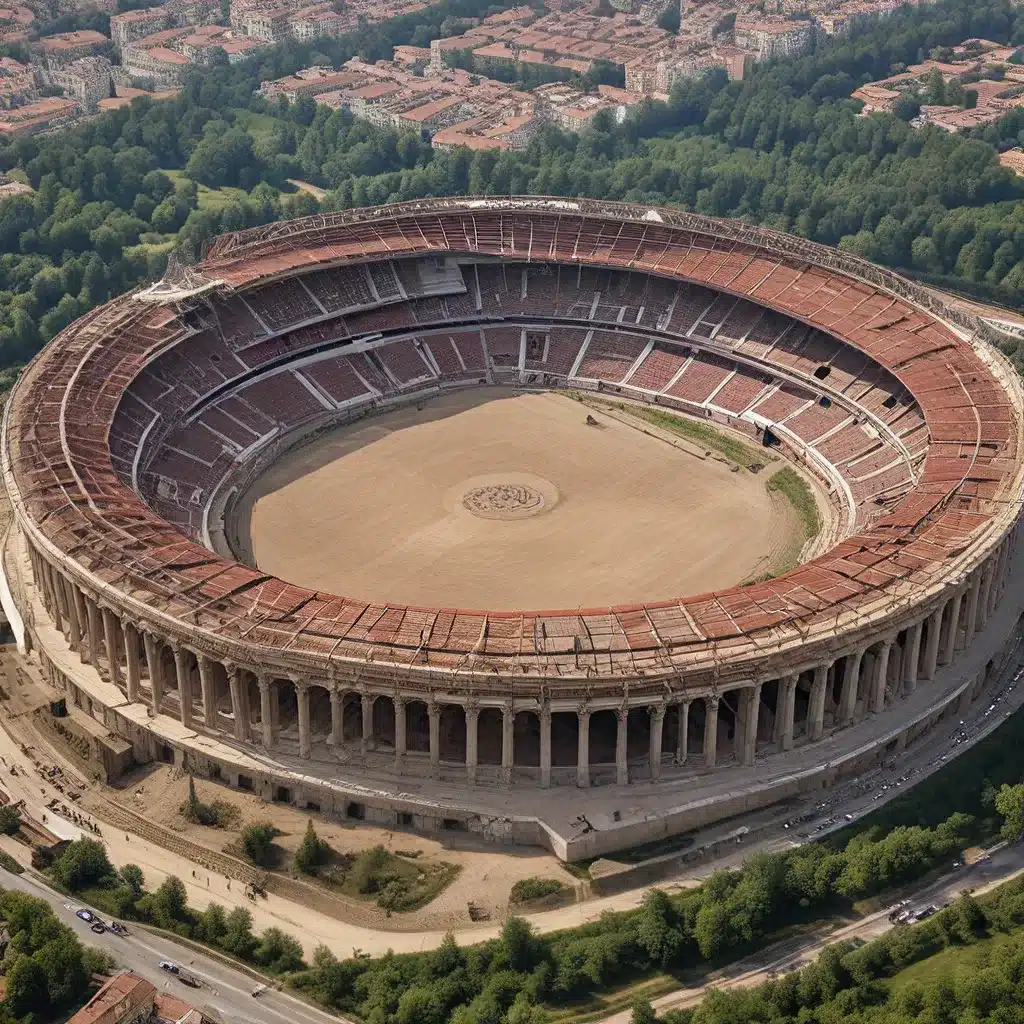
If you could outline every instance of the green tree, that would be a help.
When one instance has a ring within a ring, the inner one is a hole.
[[[21,1019],[33,1014],[49,1016],[50,1006],[46,973],[40,963],[32,957],[20,955],[6,971],[6,994],[2,1003],[13,1019]]]
[[[273,973],[285,973],[294,971],[302,967],[302,947],[298,941],[275,927],[270,927],[263,932],[254,953],[255,959]]]
[[[20,830],[21,822],[20,809],[13,805],[10,804],[0,807],[0,832],[7,835],[14,835]]]
[[[108,881],[116,874],[108,858],[103,844],[95,840],[82,839],[71,843],[54,863],[51,869],[51,874],[60,886],[73,892]]]
[[[1016,841],[1024,832],[1024,783],[1013,785],[1003,783],[996,795],[995,802],[996,809],[1003,818],[1001,833],[1003,838],[1009,842]]]
[[[325,841],[320,840],[315,830],[312,819],[307,824],[303,840],[295,855],[295,864],[303,873],[314,874],[318,868],[327,862],[330,852],[329,844]]]

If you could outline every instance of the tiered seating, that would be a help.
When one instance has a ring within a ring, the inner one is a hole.
[[[669,307],[673,298],[679,289],[678,282],[648,276],[647,289],[642,301],[639,323],[644,326],[654,328],[658,326]]]
[[[258,437],[263,437],[275,430],[276,422],[261,411],[253,406],[240,395],[233,395],[218,402],[217,407],[235,420],[246,426]]]
[[[359,307],[373,305],[375,301],[363,265],[354,267],[337,267],[304,275],[302,281],[324,308],[330,311],[337,311]]]
[[[414,340],[406,340],[394,342],[380,346],[374,350],[375,355],[387,369],[395,380],[403,387],[415,382],[435,376],[432,370],[420,353]]]
[[[227,402],[222,402],[218,407],[208,408],[193,423],[201,426],[210,432],[223,437],[234,443],[240,449],[245,449],[259,439],[260,435],[255,427],[232,417],[227,410]]]
[[[285,342],[289,350],[297,352],[318,345],[341,339],[347,336],[344,318],[338,317],[333,319],[323,321],[303,327],[284,336]]]
[[[572,367],[586,334],[585,330],[579,329],[553,327],[547,334],[547,359],[543,359],[545,346],[543,344],[531,347],[530,341],[531,335],[527,333],[527,356],[525,362],[525,369],[544,371],[548,373],[567,376]]]
[[[817,446],[818,450],[828,461],[837,466],[862,457],[882,443],[879,437],[870,435],[860,424],[852,423],[846,426]]]
[[[680,286],[671,306],[671,314],[663,329],[676,335],[686,335],[689,330],[699,319],[705,310],[711,305],[715,298],[714,293],[695,285],[684,285]]]
[[[675,383],[669,388],[667,393],[684,400],[698,404],[704,403],[733,370],[736,364],[710,353],[699,352],[692,360]]]
[[[423,342],[429,350],[443,377],[455,377],[465,375],[465,371],[453,342],[449,335],[435,335]]]
[[[733,305],[719,326],[716,338],[719,342],[741,342],[762,318],[765,312],[764,308],[744,300],[737,300]]]
[[[518,366],[521,341],[521,328],[508,328],[492,327],[487,330],[487,345],[493,364],[497,367],[507,367]]]
[[[380,298],[385,301],[402,297],[402,291],[391,262],[383,262],[381,263],[372,263],[367,266],[370,277]]]
[[[290,325],[300,323],[323,315],[324,310],[318,305],[299,279],[287,279],[247,292],[244,297],[247,304],[261,321],[272,330],[280,330]]]
[[[815,397],[811,393],[790,384],[784,384],[777,390],[761,400],[753,407],[753,411],[772,422],[781,422]]]
[[[301,372],[304,376],[312,381],[335,402],[340,403],[371,394],[366,385],[355,372],[349,359],[343,356],[333,356],[302,367]]]
[[[629,382],[631,386],[654,392],[661,392],[686,361],[687,357],[682,348],[656,343],[640,365]]]
[[[413,326],[414,322],[410,308],[407,304],[402,303],[347,315],[345,321],[349,334],[353,337]]]
[[[448,319],[447,308],[443,299],[439,297],[426,297],[417,299],[411,302],[409,307],[416,323],[427,325],[437,323],[442,323]]]
[[[826,408],[819,403],[816,403],[786,420],[785,427],[806,442],[812,443],[824,434],[848,419],[850,415],[846,409],[835,403]]]
[[[763,374],[743,365],[739,364],[735,373],[715,395],[712,401],[713,405],[738,415],[745,411],[770,384],[772,379],[767,374]]]
[[[450,319],[462,319],[477,316],[475,297],[467,291],[466,293],[455,293],[445,296],[444,302]]]
[[[801,332],[807,330],[792,321],[771,310],[763,309],[748,331],[743,342],[736,347],[736,351],[760,358],[765,358],[774,347],[787,332]]]
[[[266,336],[267,331],[256,319],[251,311],[241,298],[234,296],[225,300],[215,301],[213,305],[223,337],[230,346],[236,350],[259,338]]]
[[[480,331],[472,330],[459,333],[454,333],[449,336],[460,356],[467,370],[476,373],[485,373],[487,368],[487,359],[486,352]]]
[[[644,339],[629,335],[598,331],[594,331],[588,345],[582,361],[577,373],[579,377],[600,379],[616,383],[621,382],[649,343]]]
[[[843,468],[844,475],[853,480],[864,480],[886,467],[890,466],[899,460],[899,454],[891,446],[879,444],[877,448],[867,454],[846,462]]]
[[[291,372],[286,371],[267,378],[257,380],[246,387],[243,394],[246,401],[278,425],[291,426],[315,414],[324,412],[324,407]]]
[[[773,362],[786,366],[808,376],[816,376],[815,370],[824,373],[823,367],[829,367],[827,376],[817,378],[828,382],[832,386],[829,377],[831,373],[830,363],[836,358],[843,347],[839,342],[815,330],[807,329],[802,331],[789,331],[782,335],[772,350],[771,357]]]
[[[353,369],[376,390],[382,394],[394,393],[394,385],[389,377],[378,364],[370,353],[365,352],[351,357]]]
[[[739,300],[732,296],[723,294],[715,297],[710,306],[704,310],[701,316],[688,331],[688,336],[696,338],[713,338],[717,330],[737,304]]]

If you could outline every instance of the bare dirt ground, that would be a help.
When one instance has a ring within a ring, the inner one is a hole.
[[[299,584],[373,600],[430,605],[498,608],[595,606],[664,599],[729,586],[758,574],[789,542],[798,525],[784,504],[772,501],[761,478],[691,454],[599,413],[597,426],[586,425],[586,409],[566,396],[552,393],[495,396],[491,388],[446,395],[340,429],[286,455],[259,479],[240,505],[233,533],[246,539],[258,567]],[[486,500],[499,504],[519,501],[525,512],[505,516],[480,513],[477,491],[493,487]]]
[[[464,927],[469,924],[468,905],[471,901],[496,920],[506,915],[510,891],[515,881],[533,876],[557,879],[572,887],[577,882],[555,857],[538,849],[502,849],[477,845],[470,838],[461,843],[445,843],[419,835],[362,824],[325,819],[281,804],[268,804],[253,795],[197,779],[197,797],[205,802],[221,801],[237,809],[237,816],[229,828],[210,828],[188,822],[179,812],[188,795],[188,776],[169,766],[150,765],[137,770],[131,777],[120,782],[117,789],[98,787],[105,797],[171,829],[185,838],[216,851],[232,848],[246,825],[270,820],[283,834],[274,841],[285,853],[280,867],[287,872],[293,867],[293,859],[311,816],[319,837],[328,842],[337,854],[356,854],[379,844],[393,853],[419,851],[418,864],[445,862],[461,867],[458,876],[432,902],[420,910],[388,917],[367,901],[365,920],[373,920],[378,928],[400,930],[429,930]],[[92,802],[87,795],[81,803],[88,810]]]

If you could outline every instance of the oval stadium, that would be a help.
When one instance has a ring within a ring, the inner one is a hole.
[[[1022,389],[993,325],[890,271],[793,236],[676,211],[594,201],[515,197],[418,201],[273,224],[217,238],[197,266],[172,265],[162,282],[99,307],[60,333],[23,372],[3,415],[3,476],[15,513],[5,556],[4,604],[19,639],[67,701],[95,718],[119,764],[162,760],[275,801],[405,828],[469,830],[499,841],[543,845],[571,861],[683,833],[808,794],[880,761],[979,699],[998,674],[1018,621],[1002,594],[1014,572],[1022,485]]]

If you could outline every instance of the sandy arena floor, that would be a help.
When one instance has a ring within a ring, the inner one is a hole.
[[[598,426],[586,425],[587,410],[567,396],[551,393],[496,396],[491,388],[450,394],[342,428],[288,454],[265,473],[240,505],[234,533],[247,540],[259,568],[299,584],[377,601],[470,608],[551,608],[651,601],[733,585],[765,571],[798,527],[789,507],[768,497],[763,477],[692,456],[623,423],[597,414]]]

